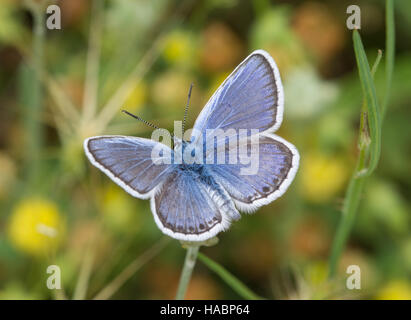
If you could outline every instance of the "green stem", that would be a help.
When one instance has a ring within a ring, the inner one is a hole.
[[[339,259],[345,247],[348,237],[353,225],[358,208],[365,181],[367,176],[363,173],[367,171],[367,160],[370,149],[371,141],[369,131],[368,123],[367,100],[365,99],[362,106],[359,133],[359,141],[358,145],[359,151],[359,156],[356,167],[353,173],[348,186],[342,212],[342,215],[331,250],[329,276],[332,277],[336,274]],[[377,57],[371,70],[371,77],[373,77],[381,60],[382,53],[379,49]]]
[[[391,87],[394,69],[395,59],[395,28],[394,5],[394,0],[386,0],[386,60],[385,64],[386,74],[386,84],[385,82],[386,90],[384,100],[382,107],[382,119],[384,118],[389,101],[390,97]]]
[[[44,48],[45,34],[44,25],[45,27],[43,4],[31,1],[28,6],[33,16],[34,25],[33,30],[33,62],[34,68],[26,74],[29,80],[27,84],[24,103],[27,109],[23,114],[25,118],[26,126],[28,134],[27,145],[27,158],[26,168],[28,176],[28,180],[31,186],[35,185],[41,173],[41,161],[40,154],[43,144],[42,128],[40,118],[42,111],[43,101],[43,94],[40,76],[40,72],[44,67]]]
[[[223,267],[203,254],[199,253],[198,257],[204,264],[218,275],[223,280],[236,292],[242,297],[249,300],[259,300],[264,299],[256,294],[252,291],[245,285],[228,271]]]
[[[95,115],[97,109],[98,97],[98,83],[101,43],[101,39],[103,28],[104,0],[94,0],[92,3],[92,11],[89,36],[89,45],[87,55],[87,57],[85,87],[83,99],[83,110],[82,125],[85,126],[89,125],[90,121]]]
[[[330,262],[329,276],[332,277],[336,274],[339,258],[341,255],[345,246],[350,232],[352,228],[355,217],[359,204],[361,195],[364,188],[364,183],[367,177],[363,175],[359,175],[366,167],[366,155],[368,151],[368,147],[361,149],[356,168],[350,180],[343,208],[342,215],[332,247],[331,251]]]
[[[183,269],[181,274],[178,288],[175,300],[183,300],[194,268],[197,259],[199,248],[199,246],[189,246],[186,255]]]
[[[359,137],[359,156],[356,167],[349,183],[343,207],[342,216],[338,226],[335,238],[332,245],[330,258],[329,273],[330,278],[336,274],[339,260],[347,242],[349,234],[352,228],[359,205],[366,179],[376,166],[378,162],[380,146],[380,133],[383,117],[379,113],[378,103],[376,99],[373,77],[376,71],[382,55],[380,50],[373,67],[368,74],[368,62],[358,32],[354,31],[353,37],[354,41],[354,47],[361,81],[365,98],[363,103]],[[387,0],[387,47],[388,61],[386,85],[386,100],[383,106],[382,112],[384,112],[388,99],[394,65],[394,46],[395,40],[393,6],[393,1]],[[367,159],[370,152],[375,161],[370,164],[372,168],[367,168]],[[370,114],[372,119],[367,119]],[[364,172],[368,173],[366,176]]]

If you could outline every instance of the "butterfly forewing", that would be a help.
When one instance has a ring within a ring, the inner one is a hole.
[[[283,108],[283,90],[279,73],[273,60],[265,51],[257,50],[245,59],[223,83],[217,90],[201,112],[195,123],[193,128],[205,134],[208,129],[256,129],[260,132],[269,130],[274,131],[280,126],[282,120]],[[207,135],[211,134],[213,130],[208,130]]]
[[[135,197],[144,198],[148,198],[151,194],[165,179],[171,171],[171,166],[168,164],[155,164],[152,157],[152,149],[159,143],[152,140],[134,137],[116,136],[99,136],[87,139],[84,144],[86,153],[92,164],[100,169],[124,189]]]

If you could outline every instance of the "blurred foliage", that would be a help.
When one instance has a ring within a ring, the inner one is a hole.
[[[139,256],[143,256],[162,235],[155,225],[148,202],[132,198],[89,164],[83,153],[82,142],[85,137],[98,134],[114,134],[150,136],[150,129],[118,112],[123,107],[160,126],[172,130],[173,121],[182,118],[190,83],[195,82],[189,115],[189,127],[216,88],[244,57],[257,47],[267,50],[278,63],[285,89],[285,115],[279,134],[297,146],[301,155],[301,167],[296,179],[284,196],[252,216],[246,215],[221,236],[218,245],[200,249],[205,255],[218,262],[260,296],[279,299],[345,299],[411,299],[411,160],[410,93],[411,65],[410,1],[396,0],[397,50],[391,97],[382,131],[381,159],[376,172],[366,185],[352,235],[340,261],[338,277],[332,281],[327,280],[327,261],[341,211],[344,193],[357,156],[358,121],[362,103],[362,94],[349,30],[345,26],[347,1],[277,1],[259,0],[191,1],[157,0],[153,1],[113,0],[100,1],[76,0],[48,1],[60,5],[62,16],[62,30],[44,30],[45,36],[42,70],[37,74],[33,46],[35,41],[33,12],[24,4],[32,1],[3,0],[0,13],[0,299],[37,299],[64,298],[63,292],[46,289],[47,265],[60,265],[65,296],[69,297],[82,288],[79,277],[88,284],[86,298],[92,298],[111,282]],[[178,241],[171,241],[167,247],[130,276],[112,299],[174,298],[185,252]],[[384,1],[361,0],[362,18],[361,36],[370,62],[375,60],[377,50],[385,47]],[[187,298],[196,299],[239,298],[237,294],[199,261],[188,289]],[[362,273],[362,290],[348,290],[345,286],[347,265],[360,265]],[[39,113],[28,117],[27,109],[36,90],[31,81],[40,81],[43,94]],[[384,68],[380,67],[375,75],[377,94],[381,100],[384,96]],[[40,131],[39,159],[30,154],[33,129]],[[35,167],[37,180],[28,179]],[[98,62],[97,69],[90,68],[90,61]]]

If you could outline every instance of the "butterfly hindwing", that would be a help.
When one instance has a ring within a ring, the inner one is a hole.
[[[160,189],[151,200],[151,208],[157,224],[162,231],[176,239],[192,241],[201,241],[211,238],[219,232],[228,228],[232,219],[238,219],[239,215],[227,193],[216,185],[207,182],[207,175],[202,174],[192,170],[186,170],[176,167],[163,184]]]
[[[258,136],[258,158],[250,160],[258,163],[247,163],[243,164],[240,158],[241,154],[241,150],[247,150],[250,157],[250,139],[246,138],[238,141],[237,152],[236,164],[229,164],[230,145],[226,143],[226,147],[223,151],[226,158],[224,164],[211,165],[210,169],[215,179],[230,195],[239,209],[248,212],[252,212],[261,206],[269,203],[273,201],[284,193],[293,179],[297,171],[299,162],[299,156],[298,152],[294,146],[283,139],[273,134],[264,133]],[[246,174],[241,170],[250,171],[254,165],[256,171],[251,174]],[[215,154],[216,158],[219,156]]]

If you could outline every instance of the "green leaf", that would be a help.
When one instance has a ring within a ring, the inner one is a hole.
[[[218,275],[223,280],[238,294],[245,299],[252,300],[260,300],[264,298],[258,296],[247,287],[238,279],[230,273],[223,267],[217,263],[201,253],[198,253],[198,257],[204,264]]]
[[[365,101],[368,113],[368,124],[370,132],[371,143],[370,148],[370,159],[368,168],[364,175],[368,176],[376,169],[380,157],[381,139],[381,121],[380,110],[376,94],[376,91],[370,68],[358,30],[354,30],[353,35],[354,49],[357,62],[360,80]]]
[[[356,29],[353,33],[354,48],[358,66],[360,79],[365,100],[365,104],[369,116],[365,116],[363,107],[361,122],[361,129],[366,129],[365,120],[368,120],[369,133],[371,140],[370,150],[371,154],[370,164],[366,170],[366,159],[369,149],[368,143],[360,144],[360,152],[356,168],[350,180],[347,190],[341,217],[333,243],[329,260],[329,277],[332,278],[336,273],[339,259],[344,249],[355,219],[361,197],[367,177],[377,166],[380,154],[381,127],[383,118],[380,113],[384,114],[385,109],[379,110],[375,89],[372,77],[377,68],[381,58],[380,50],[371,72],[370,70],[359,33]],[[386,108],[388,101],[394,67],[395,41],[394,14],[393,1],[387,0],[386,4],[387,8],[386,21],[387,28],[386,39],[387,52],[386,69],[386,95],[383,107]],[[365,171],[365,175],[361,173]]]

